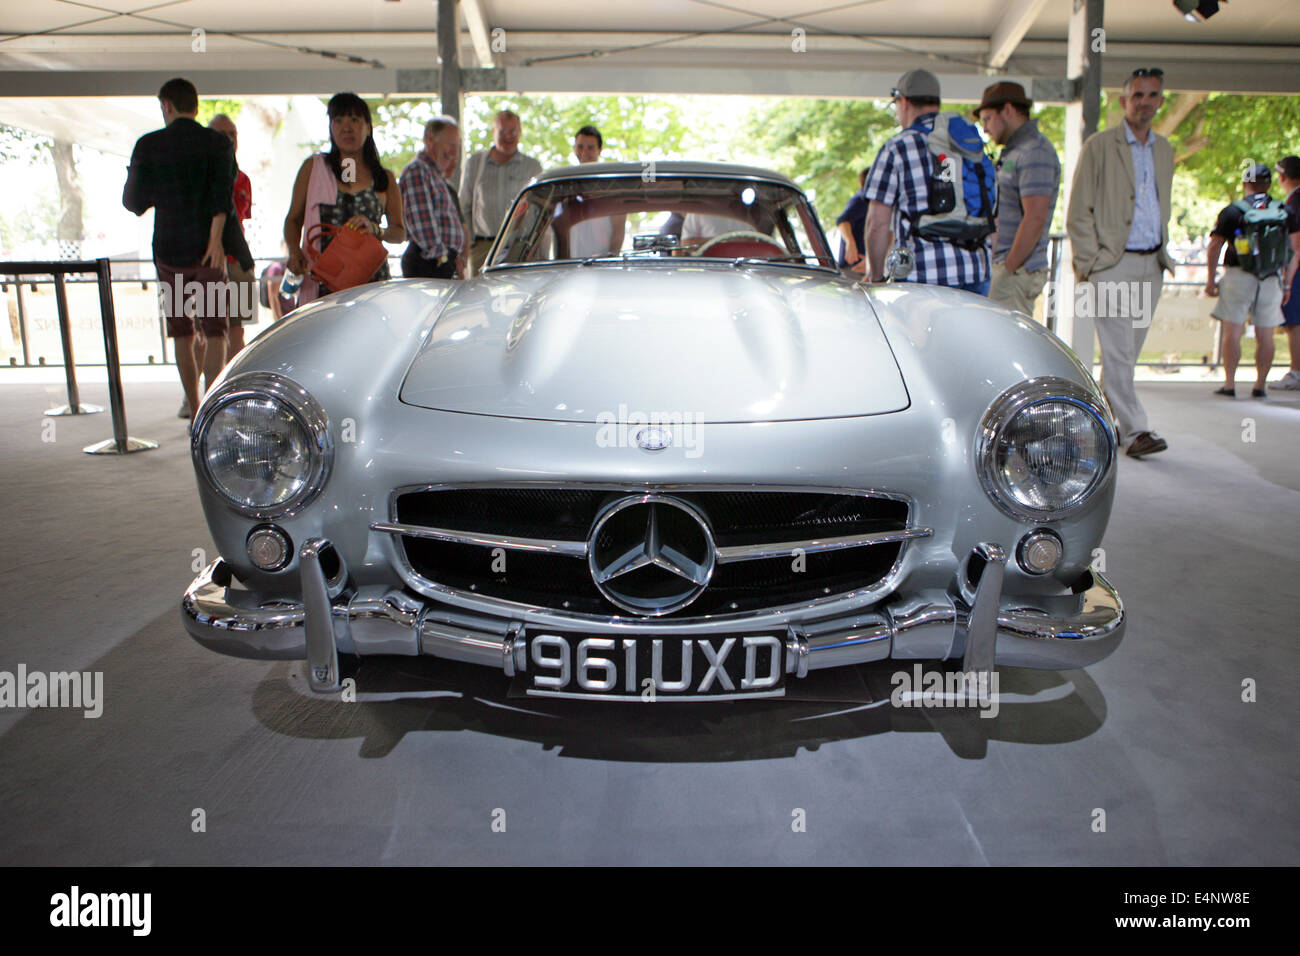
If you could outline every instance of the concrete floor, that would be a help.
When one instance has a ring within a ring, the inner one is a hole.
[[[162,449],[125,458],[84,456],[81,446],[112,435],[108,415],[56,420],[54,441],[43,441],[42,411],[62,401],[58,387],[0,378],[0,487],[5,535],[0,670],[98,670],[104,673],[106,703],[99,720],[66,710],[0,710],[0,863],[87,865],[356,863],[943,864],[1300,864],[1297,661],[1300,656],[1300,393],[1276,392],[1269,403],[1213,398],[1205,384],[1142,384],[1140,391],[1171,450],[1147,461],[1121,460],[1117,504],[1105,544],[1108,572],[1131,611],[1128,635],[1117,654],[1084,672],[1003,671],[998,718],[888,706],[888,667],[813,674],[798,701],[654,708],[524,701],[507,696],[505,678],[486,669],[421,660],[361,669],[362,703],[346,704],[309,695],[295,666],[228,659],[200,649],[178,621],[177,599],[212,546],[198,508],[175,383],[144,381],[126,387],[131,434],[162,441]],[[82,400],[108,405],[105,387],[86,383]],[[1240,700],[1247,678],[1257,682],[1258,703]],[[792,831],[796,808],[806,813],[806,832]],[[1254,421],[1255,442],[1242,441],[1246,418]],[[1105,811],[1105,832],[1093,832],[1097,808]],[[207,832],[190,825],[201,807]]]

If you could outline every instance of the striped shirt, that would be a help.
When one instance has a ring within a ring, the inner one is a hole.
[[[499,164],[491,161],[490,149],[474,154],[466,163],[459,190],[465,216],[469,220],[475,239],[495,237],[512,202],[526,184],[542,170],[538,160],[516,151],[506,163]]]
[[[1009,252],[1023,219],[1022,196],[1051,196],[1041,235],[1022,267],[1025,271],[1033,272],[1048,267],[1048,235],[1060,184],[1060,164],[1055,148],[1039,131],[1035,120],[1027,120],[1011,135],[998,162],[998,214],[993,256],[994,262],[1002,262]]]
[[[424,258],[438,259],[445,255],[456,256],[467,247],[459,209],[438,166],[422,151],[404,169],[399,180],[404,222],[411,241],[417,246]]]
[[[1139,143],[1126,121],[1123,121],[1125,137],[1129,145],[1133,162],[1135,193],[1134,217],[1126,246],[1128,250],[1148,250],[1162,246],[1164,241],[1163,224],[1156,182],[1154,158],[1155,133],[1149,130],[1145,144]]]
[[[876,156],[861,192],[865,199],[882,203],[897,209],[895,245],[910,246],[914,254],[915,268],[905,281],[952,286],[982,282],[990,278],[987,246],[978,250],[968,250],[948,242],[928,240],[911,234],[911,221],[928,212],[928,183],[932,170],[932,161],[925,135],[915,127],[921,127],[927,132],[932,131],[937,113],[929,113],[919,117],[913,127],[904,130],[887,140]]]

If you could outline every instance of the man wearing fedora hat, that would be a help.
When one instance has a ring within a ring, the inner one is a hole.
[[[1035,301],[1044,288],[1048,273],[1048,234],[1060,184],[1060,164],[1054,147],[1029,117],[1032,104],[1021,84],[1003,81],[988,86],[974,112],[990,139],[1004,148],[997,163],[999,199],[997,229],[994,239],[990,298],[1032,316]]]

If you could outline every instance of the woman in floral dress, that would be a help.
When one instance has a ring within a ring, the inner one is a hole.
[[[301,246],[307,230],[318,222],[367,230],[386,243],[401,243],[406,239],[397,177],[383,167],[373,137],[370,111],[364,100],[352,93],[339,93],[329,101],[331,150],[314,155],[304,162],[295,181],[292,204],[285,221],[284,234],[289,253],[289,271],[306,276],[308,265]],[[304,280],[297,300],[300,305],[331,292],[309,276]],[[391,278],[386,261],[370,280],[379,281]],[[329,243],[329,237],[321,238],[322,251]]]

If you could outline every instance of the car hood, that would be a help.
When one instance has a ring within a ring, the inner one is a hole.
[[[740,267],[718,263],[639,263],[525,267],[494,272],[463,284],[440,313],[402,383],[402,402],[445,411],[553,421],[609,422],[656,416],[662,421],[677,416],[698,422],[751,422],[816,419],[887,413],[908,407],[908,396],[897,363],[866,296],[854,284],[823,272],[770,266]]]

